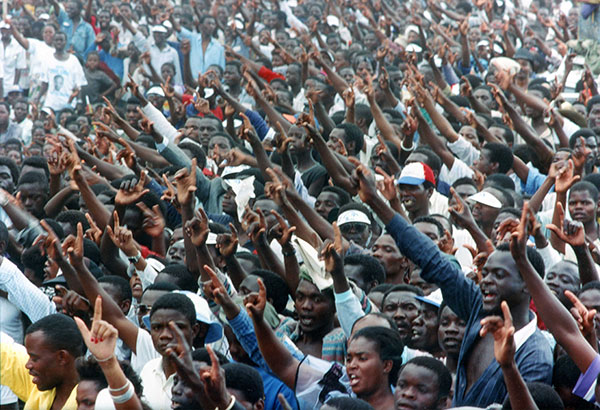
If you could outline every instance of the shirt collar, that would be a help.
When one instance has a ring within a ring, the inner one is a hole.
[[[532,311],[533,319],[529,323],[514,333],[515,351],[517,351],[534,333],[537,328],[537,316]]]

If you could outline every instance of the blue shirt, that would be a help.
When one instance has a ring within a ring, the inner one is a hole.
[[[67,49],[72,45],[78,57],[83,58],[85,52],[95,41],[96,36],[92,26],[81,18],[75,29],[73,21],[62,8],[60,10],[58,17],[58,21],[60,25],[60,30],[66,34],[67,38],[67,43],[66,47]]]
[[[225,67],[225,49],[218,41],[212,38],[204,54],[202,44],[202,37],[200,33],[194,33],[182,27],[181,31],[177,35],[179,39],[189,39],[191,44],[190,61],[192,77],[197,78],[199,74],[203,74],[207,71],[209,66],[214,65],[219,65],[224,71]]]
[[[477,285],[465,276],[460,269],[441,253],[433,241],[402,219],[397,213],[386,227],[387,232],[393,237],[401,253],[422,268],[421,276],[424,280],[437,284],[442,290],[444,300],[455,313],[467,323],[458,361],[453,406],[471,406],[484,408],[493,403],[502,403],[507,393],[501,369],[497,361],[492,357],[490,363],[478,380],[475,381],[467,392],[467,374],[466,370],[467,360],[472,349],[479,339],[480,321],[485,315],[482,309],[482,295]],[[515,361],[519,371],[526,382],[536,381],[551,384],[553,360],[551,349],[540,330],[536,328],[535,332],[520,346],[515,355]]]

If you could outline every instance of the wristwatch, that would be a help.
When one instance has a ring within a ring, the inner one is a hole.
[[[138,253],[134,256],[128,256],[127,258],[131,264],[135,264],[134,265],[138,263],[142,256],[140,252],[138,250]]]

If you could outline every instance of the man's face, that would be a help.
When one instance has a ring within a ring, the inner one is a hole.
[[[334,143],[338,141],[338,140],[342,142],[342,143],[346,149],[346,150],[350,151],[347,145],[346,144],[346,133],[344,129],[340,128],[334,128],[331,132],[329,136],[329,142]],[[350,152],[351,156],[354,152]]]
[[[301,80],[301,68],[295,65],[290,65],[287,70],[286,74],[286,78],[289,85],[292,86],[298,85]]]
[[[66,36],[63,34],[55,34],[54,38],[53,39],[53,45],[57,52],[62,52],[64,49],[66,45]]]
[[[358,265],[344,264],[344,273],[347,278],[352,281],[361,289],[367,294],[374,285],[373,283],[365,281],[365,274],[364,269],[365,269],[362,265]]]
[[[440,408],[439,387],[439,382],[436,373],[425,367],[412,364],[407,364],[400,372],[394,394],[395,398],[395,410],[403,409],[424,410],[436,410]]]
[[[110,13],[106,12],[100,12],[98,15],[98,22],[100,27],[104,29],[107,29],[110,23],[111,17]]]
[[[458,317],[448,306],[445,306],[440,316],[438,331],[438,340],[441,348],[449,355],[456,357],[458,357],[463,339],[466,326],[466,322]]]
[[[593,128],[600,127],[600,103],[593,104],[587,116],[588,126],[589,128]]]
[[[470,143],[476,148],[479,149],[480,145],[476,131],[473,127],[469,126],[464,126],[460,129],[459,133],[462,137]]]
[[[14,191],[14,187],[15,187],[11,172],[9,167],[5,165],[0,165],[0,188],[1,188],[12,194]]]
[[[420,267],[414,265],[410,272],[409,277],[408,283],[413,286],[419,288],[427,295],[439,288],[435,284],[425,281],[420,275],[422,271]]]
[[[515,306],[522,302],[524,298],[524,284],[514,260],[509,251],[496,251],[491,254],[482,271],[483,277],[479,287],[483,297],[483,311],[491,313],[500,312],[500,305],[503,300],[507,301],[509,306]]]
[[[181,263],[181,264],[185,263],[185,249],[183,240],[179,240],[171,245],[168,249],[167,256],[170,262],[177,263]]]
[[[203,148],[207,151],[210,139],[215,133],[219,131],[219,127],[216,123],[217,120],[210,118],[202,118],[198,120],[198,133],[199,141]]]
[[[440,235],[438,227],[432,223],[426,222],[419,222],[414,224],[414,227],[419,231],[428,237],[437,244],[439,243]]]
[[[327,46],[334,52],[338,51],[341,47],[341,43],[339,38],[336,36],[331,36],[333,37],[329,37],[326,41]]]
[[[210,139],[209,143],[208,148],[209,157],[213,159],[216,164],[220,164],[224,160],[227,153],[231,150],[231,146],[229,140],[223,136],[215,136]]]
[[[438,308],[428,303],[422,303],[422,308],[418,316],[412,323],[412,335],[411,342],[413,347],[417,349],[432,353],[439,351],[438,334]]]
[[[346,240],[351,241],[358,245],[362,247],[366,247],[372,232],[370,225],[360,222],[349,222],[339,226],[341,234]]]
[[[316,212],[324,218],[327,219],[329,214],[334,208],[340,208],[339,198],[337,194],[333,192],[327,191],[322,191],[318,196],[315,203],[314,208]]]
[[[491,110],[496,108],[495,107],[495,101],[493,97],[489,91],[481,88],[474,91],[473,92],[473,97],[477,100],[484,106]]]
[[[201,29],[202,35],[207,36],[212,36],[216,28],[216,22],[214,18],[210,17],[211,18],[206,18],[203,22],[200,27]]]
[[[566,306],[570,307],[571,305],[564,292],[568,290],[576,294],[580,287],[579,272],[577,266],[571,263],[565,261],[561,261],[553,266],[545,276],[544,280],[551,292]]]
[[[74,2],[68,2],[65,7],[65,10],[69,18],[73,20],[79,17],[81,12],[81,11],[78,7],[78,5]]]
[[[300,329],[306,333],[313,333],[332,325],[335,310],[331,301],[322,293],[318,289],[315,285],[305,280],[301,280],[296,291],[295,306],[298,313]]]
[[[432,190],[430,189],[426,189],[423,184],[417,185],[399,184],[398,187],[401,201],[405,208],[410,213],[423,209],[427,209],[430,196],[431,196]]]
[[[15,117],[16,122],[20,122],[26,118],[27,114],[27,105],[28,104],[19,102],[20,103],[16,103],[13,107],[13,110]]]
[[[377,239],[371,249],[372,253],[372,256],[379,260],[379,262],[383,265],[386,272],[386,276],[395,276],[404,272],[407,268],[406,264],[407,262],[405,257],[400,252],[393,238],[389,234],[384,234]]]
[[[180,312],[172,309],[160,309],[153,314],[150,319],[150,331],[154,347],[161,355],[165,356],[167,347],[175,347],[177,343],[177,340],[175,335],[169,327],[169,322],[173,322],[182,332],[185,338],[191,346],[197,330],[197,329],[189,323],[188,319]]]
[[[301,153],[305,152],[310,148],[307,139],[306,131],[302,128],[296,126],[292,126],[288,131],[288,137],[292,139],[289,145],[289,151],[292,155]]]
[[[498,216],[499,210],[500,209],[485,205],[478,202],[473,202],[472,209],[471,207],[473,217],[477,223],[481,226],[488,226],[494,223],[494,222]],[[491,190],[491,188],[486,188],[485,191]],[[498,195],[493,195],[496,197]]]
[[[76,399],[77,403],[77,410],[95,410],[95,405],[96,399],[99,392],[99,387],[97,383],[93,381],[89,380],[80,381],[77,387]]]
[[[25,366],[33,378],[32,381],[37,386],[38,390],[43,391],[49,390],[57,386],[60,382],[63,371],[60,358],[61,354],[68,354],[63,351],[58,351],[54,348],[46,341],[46,337],[42,331],[36,331],[25,336],[25,345],[29,358]]]
[[[382,312],[393,319],[397,323],[399,335],[405,343],[409,341],[412,336],[412,322],[418,317],[421,303],[415,298],[415,294],[409,291],[396,291],[387,295],[382,305]]]
[[[27,211],[38,218],[44,217],[44,207],[48,198],[48,192],[38,184],[34,183],[28,183],[26,184],[22,184],[17,188],[21,195],[21,201]]]
[[[241,77],[237,66],[231,64],[227,64],[225,68],[224,75],[224,82],[229,86],[235,86],[239,85]]]
[[[194,410],[202,407],[198,402],[193,388],[185,383],[184,379],[180,378],[175,372],[174,377],[173,386],[171,391],[172,395],[171,399],[172,401],[172,409],[185,410]],[[203,366],[200,362],[194,361],[193,364],[195,370],[199,373]]]
[[[597,204],[587,190],[580,190],[576,191],[571,191],[569,195],[568,206],[569,212],[573,220],[584,223],[584,224],[595,220],[597,212]]]
[[[488,149],[482,148],[480,158],[474,162],[474,167],[485,175],[489,175],[497,172],[498,164],[496,163],[492,163],[490,159],[490,153]]]
[[[145,328],[145,325],[143,319],[144,316],[149,315],[153,305],[159,297],[169,292],[166,291],[155,290],[150,290],[143,293],[140,302],[137,306],[138,323],[140,323],[140,327]]]
[[[494,222],[491,234],[491,240],[495,247],[499,243],[510,241],[510,232],[503,238],[497,238],[498,228],[500,227],[501,223],[508,219],[515,219],[518,223],[519,219],[511,213],[507,212],[500,212]]]

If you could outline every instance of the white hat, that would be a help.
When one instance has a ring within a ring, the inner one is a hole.
[[[337,221],[338,226],[349,223],[356,222],[360,223],[371,224],[369,217],[363,212],[359,210],[355,209],[352,209],[345,211],[338,216]]]
[[[441,289],[436,290],[430,294],[425,296],[415,296],[416,299],[434,306],[438,308],[440,307],[443,301],[443,298]]]
[[[165,95],[163,89],[159,86],[152,86],[146,93],[147,97],[149,95],[158,95],[164,97],[165,97]]]
[[[495,196],[491,192],[487,191],[482,191],[468,197],[468,200],[476,202],[493,208],[498,209],[502,208],[502,202]]]
[[[168,31],[166,27],[164,25],[160,24],[151,27],[151,32],[153,33],[157,32],[162,33],[167,33]]]

